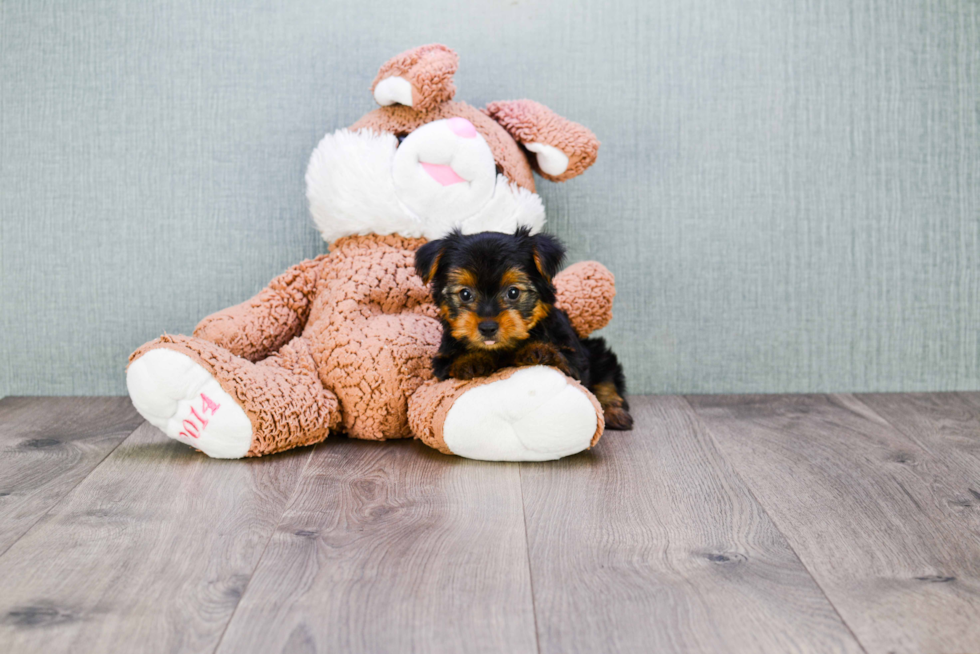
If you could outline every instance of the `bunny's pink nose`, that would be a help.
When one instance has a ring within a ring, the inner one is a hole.
[[[464,118],[458,117],[453,117],[448,120],[448,124],[451,130],[457,135],[463,138],[474,138],[477,134],[476,129],[470,121]]]

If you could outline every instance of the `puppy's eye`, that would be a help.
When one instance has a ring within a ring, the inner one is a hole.
[[[510,287],[507,291],[506,295],[509,300],[516,300],[520,297],[521,293],[520,289],[516,287]]]
[[[462,302],[467,303],[473,300],[473,296],[472,292],[468,289],[462,289],[459,293],[459,297]]]

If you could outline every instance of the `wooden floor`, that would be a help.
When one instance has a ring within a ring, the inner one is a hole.
[[[635,397],[635,431],[607,433],[595,450],[549,464],[489,464],[440,455],[417,442],[368,443],[336,438],[316,446],[258,460],[215,461],[169,439],[141,420],[125,398],[7,398],[0,401],[0,652],[599,652],[923,652],[980,653],[980,393],[913,395]]]

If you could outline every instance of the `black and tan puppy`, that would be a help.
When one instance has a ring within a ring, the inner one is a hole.
[[[469,379],[488,375],[503,367],[540,365],[553,366],[578,380],[596,396],[602,407],[607,428],[631,430],[633,422],[625,396],[625,382],[622,366],[602,338],[579,339],[566,314],[555,306],[556,296],[552,280],[563,262],[565,249],[557,239],[545,234],[531,235],[528,229],[520,227],[514,235],[491,232],[468,235],[455,232],[445,238],[427,243],[417,251],[415,268],[424,281],[432,284],[432,292],[444,329],[440,349],[433,361],[434,375],[441,380],[448,378]]]

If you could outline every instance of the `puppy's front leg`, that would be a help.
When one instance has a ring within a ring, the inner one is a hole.
[[[451,368],[453,361],[452,357],[441,354],[437,354],[433,359],[432,364],[433,373],[439,381],[443,381],[447,379],[451,376]]]
[[[575,377],[568,364],[567,360],[557,347],[551,343],[529,342],[524,345],[516,352],[514,360],[516,366],[533,366],[538,365],[551,366],[557,368],[567,375]]]
[[[449,375],[457,379],[466,380],[491,375],[497,368],[496,363],[492,355],[482,352],[468,352],[454,359],[449,367]]]

